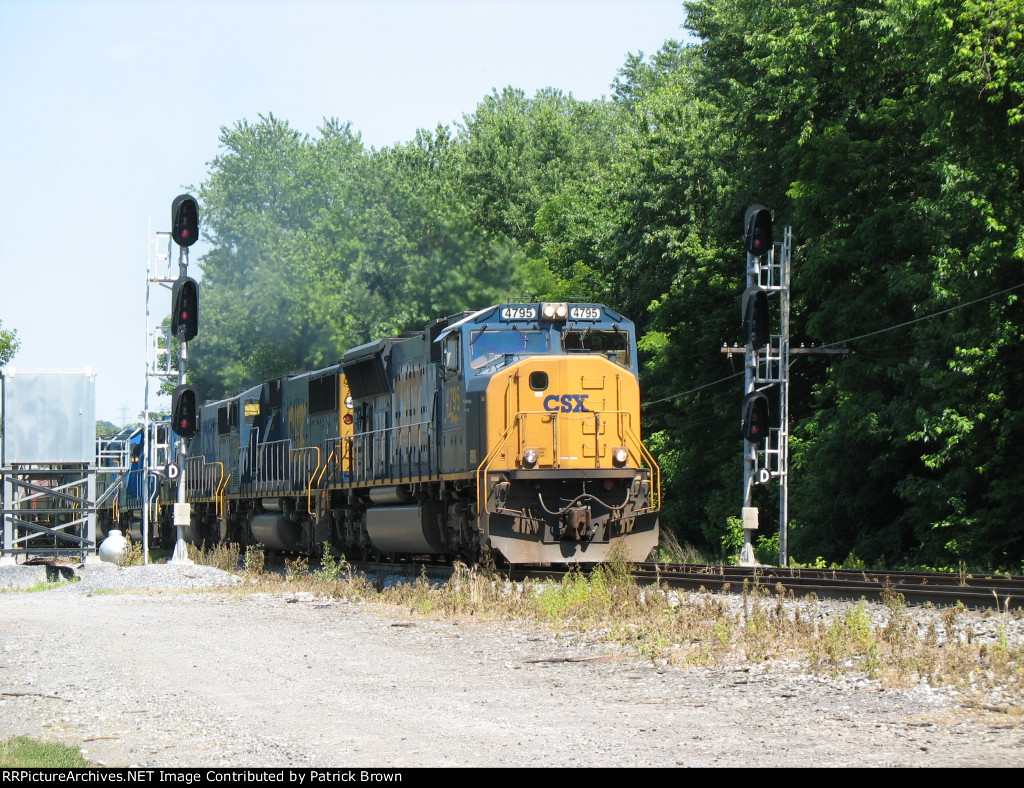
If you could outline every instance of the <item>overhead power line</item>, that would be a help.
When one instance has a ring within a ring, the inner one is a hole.
[[[874,336],[879,335],[930,319],[992,299],[1019,289],[1024,288],[1024,282],[1018,284],[973,300],[957,305],[911,320],[850,338],[818,346],[820,348],[830,348],[844,345]],[[725,377],[673,395],[644,403],[644,406],[651,406],[692,394],[704,389],[729,381],[741,376],[744,372],[737,372]]]
[[[892,331],[973,305],[988,300],[1024,287],[1024,282],[1016,285],[982,297],[902,323],[844,340],[832,343],[821,345],[822,348],[834,347]]]

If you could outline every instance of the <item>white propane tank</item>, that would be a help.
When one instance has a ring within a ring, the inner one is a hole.
[[[127,541],[120,530],[116,529],[112,529],[108,532],[108,536],[103,540],[99,546],[98,551],[99,558],[103,561],[116,564],[119,564],[123,556],[127,546]]]

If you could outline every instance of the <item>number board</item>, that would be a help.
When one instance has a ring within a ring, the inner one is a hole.
[[[572,306],[569,311],[569,320],[599,320],[602,316],[602,308],[590,306],[589,307],[577,306]]]
[[[538,315],[538,309],[534,306],[506,306],[501,308],[500,313],[500,319],[509,321],[530,320],[536,320]]]

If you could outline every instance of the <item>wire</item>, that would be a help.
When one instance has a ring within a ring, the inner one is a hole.
[[[933,313],[899,324],[840,341],[818,346],[825,348],[838,346],[891,331],[964,308],[988,300],[1024,287],[1024,282],[986,296]]]
[[[683,396],[694,393],[703,389],[731,380],[744,374],[743,372],[738,372],[726,377],[668,397],[644,403],[645,406],[654,405]]]
[[[827,348],[845,345],[866,338],[882,334],[958,310],[1005,294],[1024,287],[1024,282],[991,294],[908,321],[854,337],[818,346],[820,348]],[[694,393],[703,389],[729,381],[743,374],[743,372],[738,372],[715,381],[663,398],[643,403],[644,407],[658,404]]]

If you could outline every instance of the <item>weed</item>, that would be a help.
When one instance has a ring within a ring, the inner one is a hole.
[[[244,560],[244,569],[247,574],[255,576],[259,576],[263,573],[265,564],[265,553],[262,545],[247,545]]]
[[[343,577],[351,576],[352,570],[351,566],[342,554],[339,558],[335,558],[330,548],[329,543],[325,541],[323,545],[323,553],[320,562],[320,568],[314,571],[314,576],[321,580],[337,580]]]
[[[696,548],[689,544],[681,544],[673,533],[668,528],[661,528],[659,544],[652,560],[665,563],[704,564],[709,563],[703,555]]]
[[[143,565],[144,559],[144,553],[142,543],[134,541],[129,534],[125,534],[126,544],[119,563],[122,567]]]
[[[52,590],[77,581],[78,580],[70,580],[50,581],[42,579],[35,582],[33,585],[24,587],[8,587],[0,588],[0,593],[32,593]]]
[[[204,543],[201,547],[187,543],[188,556],[194,563],[209,566],[229,572],[237,572],[240,562],[240,546],[236,543],[217,543],[208,549]]]
[[[23,736],[0,740],[0,768],[82,768],[91,767],[95,765],[83,757],[78,749],[63,744],[52,742],[44,742]]]
[[[630,576],[628,559],[621,553],[587,572],[576,567],[560,581],[530,581],[515,583],[501,577],[492,567],[457,564],[446,582],[428,577],[424,569],[412,580],[385,587],[383,570],[373,579],[356,572],[344,556],[334,556],[326,546],[313,573],[306,558],[285,560],[285,575],[264,572],[264,550],[251,546],[245,551],[244,566],[250,581],[240,593],[305,590],[322,597],[373,602],[403,611],[403,615],[472,617],[480,619],[524,620],[562,632],[586,632],[607,642],[627,646],[643,658],[690,665],[714,665],[729,661],[763,662],[782,658],[801,663],[805,668],[836,674],[852,672],[876,678],[888,685],[909,686],[923,680],[934,686],[952,686],[975,692],[979,686],[998,687],[1003,691],[1024,694],[1024,647],[1011,641],[1005,621],[1018,611],[995,610],[996,640],[988,643],[975,642],[966,607],[944,608],[935,624],[918,630],[902,595],[888,588],[882,610],[861,601],[822,621],[815,616],[816,595],[807,595],[799,605],[789,605],[786,592],[757,578],[745,584],[739,604],[722,594],[671,592],[657,585],[639,587]]]
[[[289,582],[296,582],[309,572],[309,562],[307,557],[303,556],[298,556],[294,558],[285,560],[285,567],[286,577]]]
[[[780,559],[780,534],[777,532],[769,536],[763,536],[758,539],[754,549],[756,560],[760,563],[767,565],[775,564]]]
[[[837,670],[855,658],[861,658],[864,667],[872,677],[876,674],[880,666],[877,640],[866,605],[863,601],[848,609],[845,615],[830,617],[821,644],[831,666]]]
[[[637,652],[643,658],[653,661],[660,657],[671,644],[671,640],[666,633],[649,626],[645,626],[638,629],[634,635]]]

